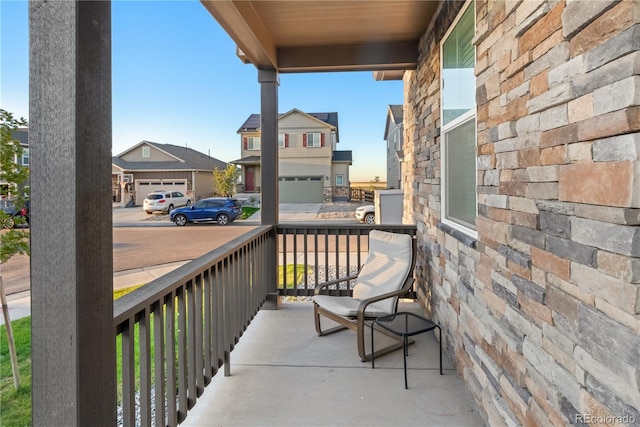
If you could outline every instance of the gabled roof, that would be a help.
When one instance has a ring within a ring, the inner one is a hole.
[[[310,117],[314,119],[334,127],[336,131],[336,141],[339,141],[338,124],[338,112],[307,113],[295,108],[285,113],[280,113],[278,116],[278,120],[293,113],[299,113]],[[248,118],[238,130],[237,133],[248,132],[254,132],[260,130],[260,114],[253,113]]]
[[[348,162],[351,166],[352,162],[352,151],[350,150],[343,150],[341,151],[337,150],[332,152],[332,162]]]
[[[229,162],[233,164],[244,165],[259,165],[261,160],[260,156],[254,155],[246,157],[236,160]]]
[[[26,147],[28,147],[28,133],[29,129],[25,127],[21,127],[16,129],[16,130],[12,132],[12,138],[19,141],[21,146]]]
[[[217,168],[225,168],[227,163],[215,158],[202,153],[191,148],[169,144],[163,144],[147,141],[143,141],[131,148],[116,156],[112,157],[112,163],[119,168],[126,170],[206,170],[208,171]],[[142,144],[149,145],[175,158],[175,161],[157,161],[159,162],[147,161],[129,162],[121,159],[121,156],[129,152]]]
[[[385,130],[383,139],[384,137],[385,141],[388,137],[389,128],[389,124],[392,122],[397,125],[402,124],[403,120],[403,105],[389,105],[387,115]]]
[[[397,124],[402,123],[403,119],[403,105],[389,105],[389,112],[395,124]]]

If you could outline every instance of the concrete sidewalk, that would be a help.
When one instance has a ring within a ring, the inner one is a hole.
[[[137,285],[148,283],[169,272],[185,264],[190,261],[184,261],[127,270],[114,273],[113,282],[114,291]],[[31,315],[31,309],[30,291],[24,291],[13,294],[7,296],[10,318],[12,321]],[[4,318],[0,316],[0,325],[4,325]]]

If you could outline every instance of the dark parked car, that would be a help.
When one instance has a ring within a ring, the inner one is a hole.
[[[2,216],[2,228],[6,228],[10,229],[15,227],[18,224],[29,224],[29,201],[27,201],[23,207],[19,209],[17,209],[12,201],[8,200],[2,200],[0,203],[0,209],[6,214]]]
[[[241,215],[241,205],[236,199],[226,198],[208,198],[201,200],[190,206],[179,208],[170,212],[170,220],[179,226],[183,226],[190,222],[196,222],[215,221],[220,225],[225,225],[233,221]]]

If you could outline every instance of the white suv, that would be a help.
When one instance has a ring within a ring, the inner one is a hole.
[[[147,214],[151,214],[156,211],[170,213],[174,208],[191,205],[191,201],[189,197],[180,192],[175,191],[171,192],[167,191],[157,191],[147,195],[143,204],[143,209]]]
[[[363,222],[367,224],[375,224],[375,205],[364,205],[366,206],[361,206],[357,208],[355,212],[355,216],[358,221]]]

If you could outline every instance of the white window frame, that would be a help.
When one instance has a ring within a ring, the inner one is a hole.
[[[256,137],[255,136],[251,137],[247,137],[247,150],[251,151],[255,151],[260,150],[260,146],[261,142],[260,137]]]
[[[285,144],[286,137],[284,133],[279,133],[278,136],[278,148],[285,148],[286,145]]]
[[[475,202],[475,218],[478,218],[477,175],[477,104],[473,108],[450,122],[442,125],[441,132],[441,222],[477,239],[478,234],[476,229],[465,226],[454,220],[447,217],[447,183],[447,171],[446,167],[447,161],[446,146],[446,135],[450,132],[467,123],[473,119],[475,130],[474,137],[475,157],[474,168],[476,201]],[[468,8],[475,5],[474,0],[468,0],[458,14],[453,22],[440,42],[440,94],[441,92],[440,115],[442,122],[444,118],[444,102],[442,101],[444,92],[443,66],[444,64],[444,44],[453,31]],[[475,9],[473,10],[474,16],[474,33],[476,22]],[[475,56],[475,46],[474,48],[474,58]]]
[[[150,156],[150,147],[148,146],[143,146],[141,152],[142,150],[142,157],[145,158],[149,158]]]
[[[322,144],[321,139],[322,137],[320,132],[316,132],[312,133],[307,133],[306,142],[306,146],[309,148],[321,148]],[[315,137],[311,138],[312,134]],[[313,140],[313,145],[312,142],[312,138]]]
[[[22,157],[22,165],[25,166],[29,166],[29,148],[23,148]],[[25,160],[26,158],[26,162]]]
[[[338,187],[343,187],[344,185],[344,174],[336,174],[335,177],[335,186]],[[339,181],[340,179],[340,183]]]

